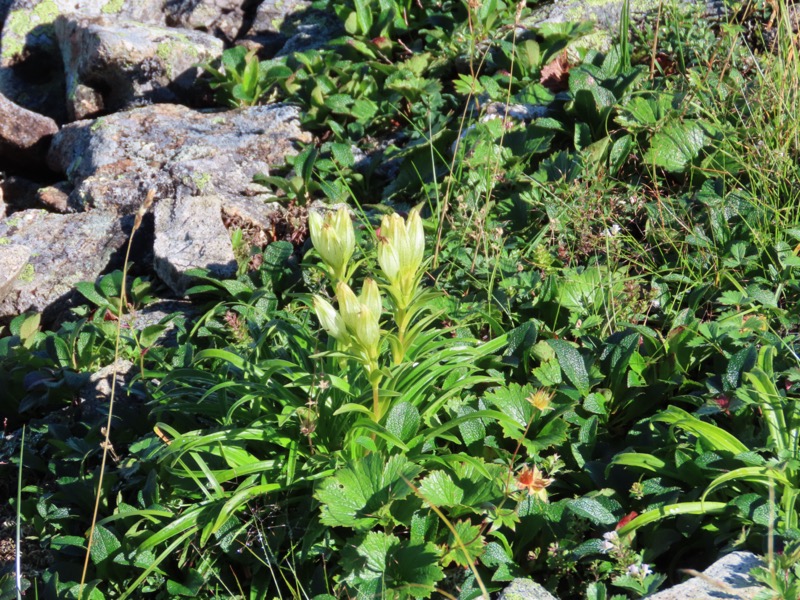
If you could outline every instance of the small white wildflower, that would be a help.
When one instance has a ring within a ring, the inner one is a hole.
[[[609,228],[604,230],[601,235],[604,237],[615,237],[621,231],[621,227],[616,222]]]
[[[627,567],[627,571],[629,575],[635,576],[639,576],[640,574],[640,570],[639,566],[635,564],[632,564]]]
[[[641,573],[643,577],[645,577],[653,573],[652,572],[652,571],[648,564],[643,564],[641,568]]]
[[[603,542],[601,543],[602,551],[606,553],[614,549],[617,545],[619,541],[619,537],[616,531],[611,531],[603,534]]]

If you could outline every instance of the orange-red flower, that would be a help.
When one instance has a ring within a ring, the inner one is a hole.
[[[547,495],[546,488],[553,482],[553,478],[545,478],[535,464],[531,470],[526,464],[517,476],[516,481],[519,489],[527,489],[530,495],[534,495],[544,502],[547,502]]]

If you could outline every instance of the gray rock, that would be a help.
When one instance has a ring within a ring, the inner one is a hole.
[[[535,6],[531,14],[520,24],[526,29],[548,23],[561,23],[587,21],[594,21],[597,30],[582,45],[605,47],[618,31],[623,0],[554,0]],[[685,0],[672,4],[681,10],[689,11],[701,7],[707,17],[719,18],[726,12],[725,3],[721,0]],[[648,15],[657,13],[661,4],[660,0],[630,0],[630,12],[632,21],[640,21]]]
[[[228,198],[258,197],[268,190],[251,182],[256,173],[268,173],[271,166],[283,164],[287,155],[295,153],[295,141],[311,142],[311,136],[300,129],[297,108],[283,105],[260,106],[223,112],[196,111],[182,106],[161,104],[129,110],[92,121],[81,121],[64,127],[54,139],[48,159],[52,169],[65,173],[75,187],[69,202],[78,210],[94,207],[133,212],[141,205],[148,189],[155,188],[162,199],[213,194]]]
[[[183,295],[193,282],[185,271],[195,268],[208,269],[212,275],[222,278],[235,277],[237,266],[229,235],[222,221],[222,200],[216,196],[202,196],[160,200],[155,207],[155,225],[154,266],[157,274],[176,294]]]
[[[34,111],[48,116],[60,123],[66,121],[66,110],[63,66],[55,36],[53,24],[60,14],[79,14],[87,16],[114,15],[153,25],[165,25],[165,16],[162,11],[163,0],[10,0],[0,37],[0,92],[18,104]]]
[[[117,361],[100,369],[91,375],[87,384],[80,391],[80,397],[83,402],[107,406],[111,396],[112,385],[113,385],[115,401],[127,399],[127,394],[124,387],[129,383],[136,371],[135,365],[131,361],[124,359],[118,359]]]
[[[83,119],[101,112],[113,112],[141,104],[157,102],[192,104],[197,94],[196,80],[201,71],[197,65],[220,56],[224,47],[222,41],[202,32],[150,26],[119,18],[71,16],[60,16],[55,22],[55,30],[65,65],[68,116],[70,120]]]
[[[52,119],[23,108],[0,94],[0,160],[8,161],[21,166],[28,167],[42,164],[53,135],[58,131],[58,127]]]
[[[296,25],[291,36],[281,48],[275,56],[286,56],[294,52],[300,52],[313,49],[319,49],[333,39],[345,33],[341,21],[333,14],[320,11],[310,11]]]
[[[30,249],[22,245],[5,243],[0,245],[0,302],[7,296],[18,277],[23,273],[30,257]]]
[[[311,0],[264,0],[257,8],[253,21],[244,39],[247,46],[254,47],[269,55],[274,54],[285,44],[290,37],[298,33],[298,28],[304,20],[315,19],[315,11],[311,11]]]
[[[230,42],[238,36],[242,28],[245,15],[244,10],[245,0],[204,0],[200,2],[196,0],[167,0],[164,5],[168,25],[190,29],[198,29],[223,38]]]
[[[559,600],[539,584],[529,579],[517,578],[512,581],[499,595],[498,600]]]
[[[7,206],[4,200],[4,197],[2,185],[0,185],[0,219],[6,218],[7,210]]]
[[[300,18],[310,10],[312,4],[311,0],[264,0],[258,7],[250,30],[251,34],[257,35],[266,33],[288,35],[297,27]]]
[[[748,600],[754,598],[762,589],[749,574],[751,569],[762,564],[761,560],[752,553],[739,551],[725,556],[706,569],[700,577],[695,577],[683,583],[650,596],[651,600],[718,600],[729,599]]]
[[[112,256],[126,241],[118,215],[102,211],[70,215],[51,214],[41,210],[27,210],[16,213],[0,222],[0,252],[8,246],[19,245],[27,247],[30,252],[30,258],[0,303],[0,317],[15,315],[31,310],[42,311],[46,308],[55,311],[64,306],[73,287],[78,281],[94,281],[107,266]]]

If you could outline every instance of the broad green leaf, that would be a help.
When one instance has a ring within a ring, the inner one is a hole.
[[[386,418],[386,422],[385,427],[389,432],[404,442],[411,440],[418,431],[420,423],[420,418],[418,410],[412,405],[406,402],[401,402],[392,406]]]
[[[618,519],[604,506],[595,499],[584,497],[572,500],[567,503],[568,508],[577,515],[587,519],[597,525],[608,525],[616,523]]]
[[[551,339],[546,342],[552,347],[556,354],[560,366],[565,375],[583,397],[590,392],[590,385],[589,376],[582,357],[576,348],[569,343],[563,340]]]
[[[121,544],[114,533],[102,525],[96,525],[93,538],[90,555],[94,564],[99,564],[111,557],[115,552],[121,548]]]
[[[708,143],[703,129],[699,122],[694,120],[686,120],[682,121],[675,119],[668,122],[652,136],[650,147],[643,158],[645,162],[675,173],[684,172],[697,157],[704,146]]]
[[[455,535],[451,530],[447,543],[448,550],[445,554],[441,561],[442,566],[447,567],[453,563],[461,567],[469,567],[470,563],[474,564],[476,560],[483,554],[486,542],[481,532],[481,527],[474,525],[469,521],[459,520],[453,524],[455,531]]]
[[[412,481],[419,473],[421,469],[406,459],[404,455],[394,455],[386,461],[377,453],[373,453],[338,470],[320,484],[315,495],[322,504],[321,511],[321,520],[325,525],[351,527],[357,530],[368,529],[379,523],[389,523],[388,510],[393,501],[407,497],[411,490],[405,480]]]
[[[456,485],[448,474],[441,470],[437,470],[432,472],[423,479],[418,486],[419,494],[427,503],[439,507],[445,506],[450,507],[455,506],[461,503],[465,494],[462,489]]]

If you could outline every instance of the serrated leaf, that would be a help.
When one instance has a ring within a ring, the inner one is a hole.
[[[418,489],[424,500],[428,503],[438,507],[445,506],[450,507],[458,505],[463,501],[464,491],[454,483],[451,477],[443,471],[439,470],[432,472],[421,481]]]
[[[458,521],[453,524],[455,531],[455,535],[451,531],[447,543],[448,550],[441,561],[442,566],[447,567],[453,563],[461,567],[469,567],[471,559],[472,563],[483,554],[486,543],[479,526],[474,525],[469,521]]]
[[[322,504],[320,519],[324,524],[334,526],[347,526],[359,530],[368,529],[380,522],[387,521],[389,505],[396,500],[406,497],[411,491],[404,479],[411,481],[418,475],[421,469],[409,461],[402,455],[394,455],[385,462],[379,453],[374,452],[359,461],[352,462],[323,481],[315,495]]]
[[[484,400],[495,407],[501,412],[512,418],[517,423],[518,428],[511,428],[505,423],[501,424],[504,434],[513,439],[517,439],[532,420],[535,409],[528,399],[534,391],[531,385],[522,386],[513,382],[506,387],[493,389],[485,394]]]
[[[675,173],[684,172],[688,167],[698,156],[703,147],[708,143],[703,129],[699,122],[692,120],[671,120],[652,136],[650,147],[643,158],[645,162]]]

